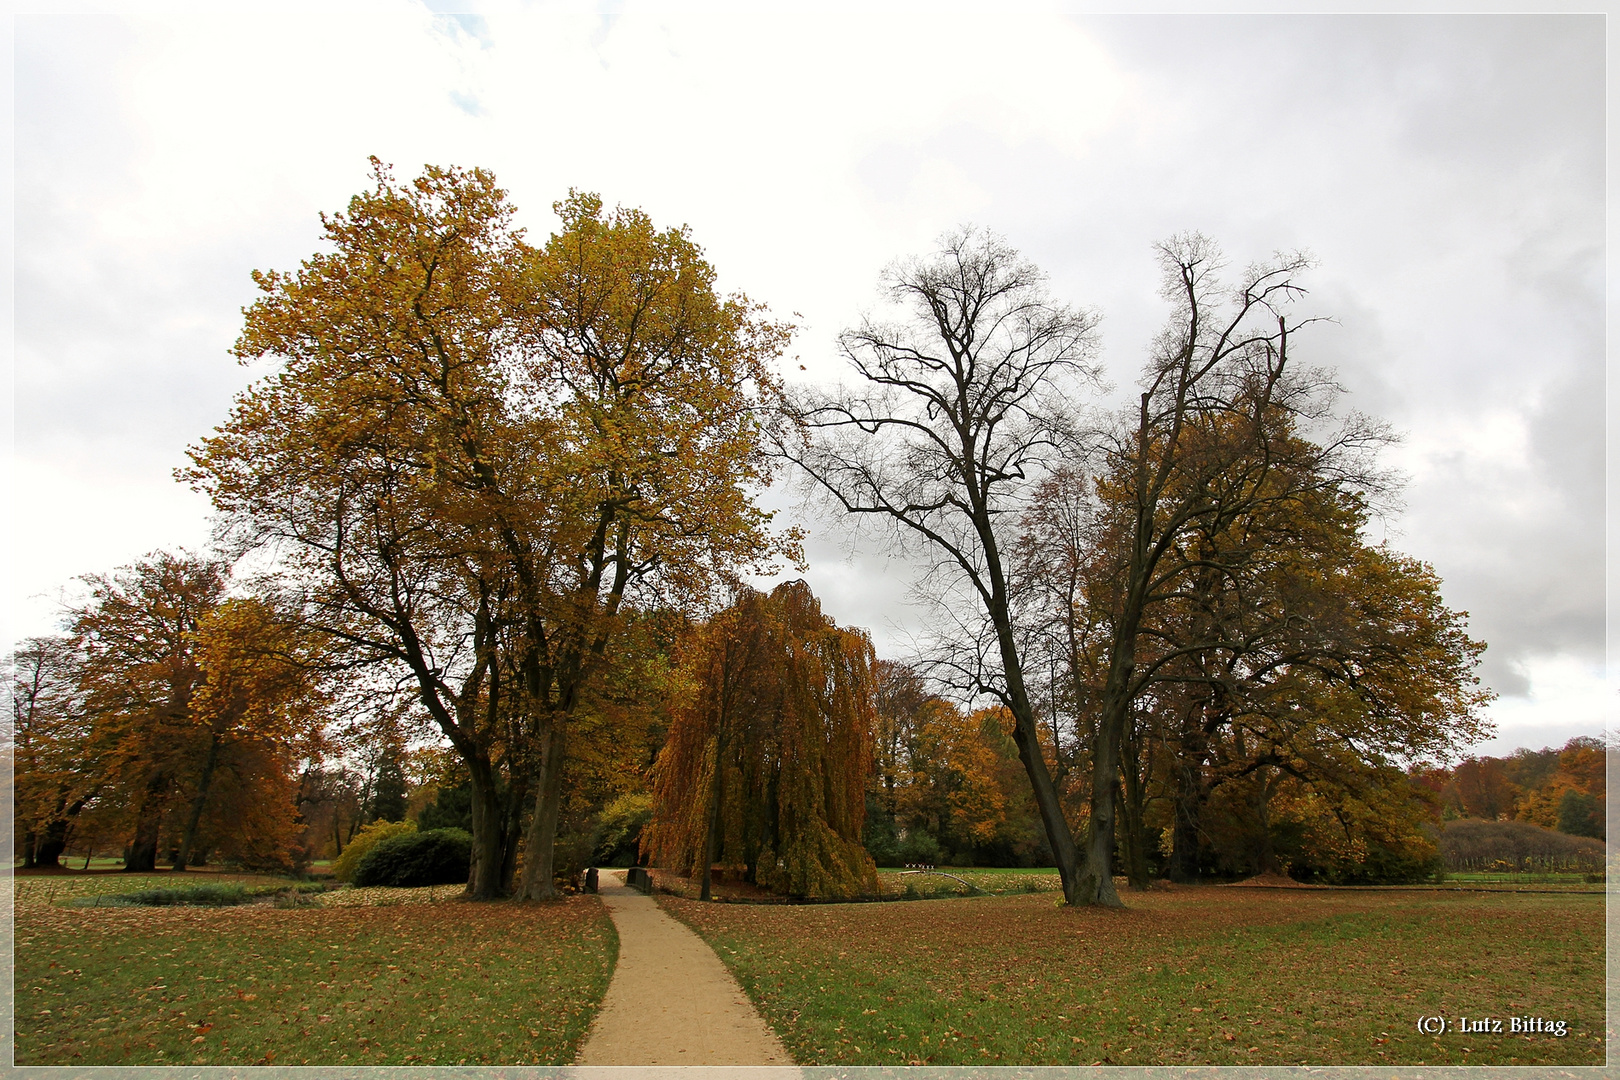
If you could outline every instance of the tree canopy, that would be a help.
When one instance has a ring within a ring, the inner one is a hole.
[[[691,603],[739,571],[797,552],[793,537],[774,536],[751,494],[769,475],[760,440],[777,383],[770,367],[789,334],[744,297],[716,295],[713,271],[685,229],[658,231],[639,210],[606,211],[596,196],[575,193],[555,207],[562,226],[541,248],[526,243],[503,193],[487,171],[432,168],[405,185],[374,161],[374,187],[322,222],[331,251],[314,255],[295,273],[256,273],[262,297],[248,312],[236,353],[246,362],[275,357],[282,366],[240,397],[227,423],[194,449],[190,479],[209,493],[241,549],[273,546],[314,622],[363,657],[409,672],[423,705],[470,770],[473,793],[473,895],[491,898],[509,889],[523,817],[529,820],[522,896],[548,897],[568,722],[630,603]]]

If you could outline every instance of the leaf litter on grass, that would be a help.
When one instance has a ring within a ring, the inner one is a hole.
[[[601,999],[618,945],[611,924],[595,898],[578,897],[548,905],[474,904],[461,900],[324,908],[69,908],[50,903],[20,903],[16,926],[16,1059],[18,1064],[130,1065],[199,1064],[567,1064]]]
[[[1190,888],[1129,896],[1126,910],[1057,908],[1048,894],[906,904],[742,908],[660,899],[715,945],[799,1061],[806,1064],[1383,1064],[1388,1063],[1593,1064],[1602,1062],[1602,905],[1596,898],[1431,893],[1371,894]],[[1419,1036],[1419,1015],[1526,1015],[1564,1018],[1572,1032],[1563,1040]]]

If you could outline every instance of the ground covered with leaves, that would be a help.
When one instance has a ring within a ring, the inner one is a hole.
[[[1127,910],[1059,908],[1050,892],[917,902],[795,906],[715,905],[662,896],[659,902],[711,942],[801,1064],[1281,1065],[1486,1064],[1603,1064],[1603,895],[1308,890],[1199,887],[1127,895]],[[1510,1034],[1514,1016],[1566,1022],[1566,1036]],[[1462,1018],[1503,1020],[1503,1031],[1462,1031]],[[1417,1029],[1424,1017],[1441,1017],[1451,1030],[1431,1035]]]
[[[108,876],[18,877],[16,909],[16,1064],[21,1065],[400,1065],[569,1064],[605,992],[618,946],[612,924],[594,896],[543,905],[471,904],[439,890],[366,890],[329,905],[290,907],[70,907],[76,896],[128,892],[172,877]],[[269,879],[240,878],[251,887]]]

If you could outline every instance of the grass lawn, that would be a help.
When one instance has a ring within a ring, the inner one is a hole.
[[[230,1065],[569,1064],[603,996],[617,951],[617,935],[596,897],[577,897],[549,905],[473,904],[452,898],[457,887],[440,888],[438,902],[421,902],[431,890],[367,890],[330,895],[318,907],[103,908],[63,906],[68,898],[173,884],[228,880],[260,885],[274,878],[191,874],[20,876],[16,882],[16,1065]]]
[[[907,903],[787,906],[712,905],[660,896],[666,909],[698,930],[728,964],[801,1065],[1129,1064],[1146,1065],[1604,1064],[1604,900],[1602,896],[1418,891],[1372,892],[1195,887],[1128,895],[1126,911],[1058,908],[1051,892]],[[1518,1015],[1565,1021],[1568,1035],[1511,1035],[1508,1021]],[[1462,1017],[1503,1019],[1502,1034],[1460,1031]],[[1436,1035],[1418,1033],[1420,1017],[1447,1019],[1453,1030]]]

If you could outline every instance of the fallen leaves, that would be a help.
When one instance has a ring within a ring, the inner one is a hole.
[[[599,902],[581,897],[555,906],[454,903],[265,910],[261,917],[238,908],[212,910],[21,907],[17,915],[16,964],[20,1005],[27,986],[38,1004],[54,1010],[18,1019],[16,1057],[19,1064],[124,1065],[198,1063],[205,1047],[211,1064],[334,1064],[361,1055],[366,1065],[402,1064],[407,1052],[421,1062],[440,1064],[568,1063],[607,983],[614,937]],[[405,1030],[401,1015],[424,1017],[424,1024]],[[436,1008],[426,1014],[424,993]]]
[[[1354,1048],[1362,1031],[1383,1032],[1424,1001],[1440,1013],[1464,1003],[1443,995],[1464,993],[1468,1009],[1514,1012],[1504,1004],[1565,1009],[1600,1031],[1602,991],[1595,960],[1554,987],[1546,974],[1573,956],[1602,956],[1602,904],[1580,897],[1307,891],[1255,896],[1196,887],[1128,897],[1129,910],[1053,909],[1047,896],[1014,896],[922,903],[719,906],[661,897],[659,901],[709,939],[803,1065],[1082,1064],[1104,1052],[1111,1064],[1359,1064],[1436,1059],[1434,1042],[1392,1038],[1382,1058]],[[1496,1064],[1601,1063],[1601,1054],[1544,1039],[1530,1058],[1517,1051],[1473,1046],[1466,1058]],[[1506,940],[1516,947],[1484,969],[1477,958]],[[1391,968],[1407,972],[1401,996],[1388,993]],[[1465,1059],[1454,1044],[1446,1050],[1454,1064]],[[1503,1005],[1494,1007],[1483,994],[1501,994]],[[1459,976],[1481,976],[1460,991]]]

